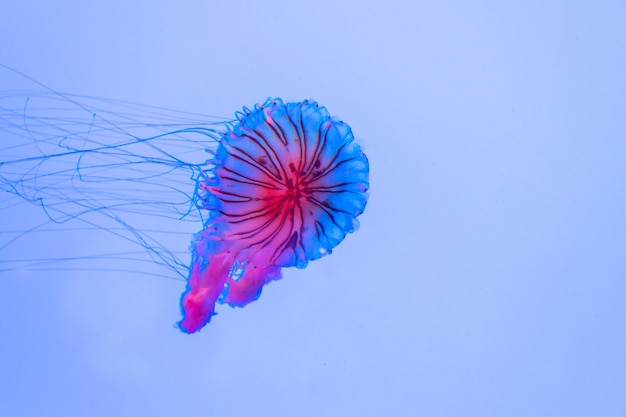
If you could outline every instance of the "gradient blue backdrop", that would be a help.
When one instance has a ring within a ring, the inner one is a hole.
[[[358,233],[350,236],[331,256],[312,263],[305,271],[286,270],[284,281],[268,286],[260,300],[240,311],[221,307],[221,314],[202,333],[189,337],[173,329],[183,282],[125,273],[70,271],[0,272],[0,416],[428,416],[626,416],[626,3],[622,1],[284,1],[26,1],[0,5],[0,60],[57,90],[120,99],[221,116],[276,95],[290,101],[313,97],[352,125],[371,161],[371,198]],[[44,219],[35,207],[21,210],[23,218],[0,216],[0,231],[18,222]],[[95,242],[76,242],[68,232],[46,250],[56,254]],[[0,71],[0,89],[10,89],[15,78]]]

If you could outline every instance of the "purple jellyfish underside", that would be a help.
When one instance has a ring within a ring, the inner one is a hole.
[[[226,133],[221,134],[215,155],[211,161],[211,168],[199,182],[200,206],[210,213],[203,229],[192,242],[192,261],[186,289],[181,300],[182,320],[177,324],[183,332],[194,333],[207,324],[215,313],[215,302],[242,307],[258,298],[264,284],[281,278],[281,267],[304,268],[308,262],[328,254],[350,233],[358,227],[357,217],[363,212],[367,199],[369,164],[365,155],[356,143],[348,125],[330,116],[325,108],[312,101],[285,104],[279,99],[269,99],[263,104],[237,114],[237,119]]]

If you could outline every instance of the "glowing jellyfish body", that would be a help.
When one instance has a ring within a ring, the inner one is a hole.
[[[309,262],[330,253],[358,224],[356,217],[362,213],[366,205],[368,184],[368,160],[357,144],[348,125],[329,116],[325,108],[312,101],[285,104],[279,100],[270,100],[251,111],[244,109],[232,129],[222,135],[208,177],[201,181],[201,204],[210,214],[203,231],[197,235],[192,245],[192,263],[186,289],[181,301],[183,318],[178,325],[183,332],[192,333],[203,327],[215,313],[215,302],[220,302],[241,307],[257,299],[264,284],[281,277],[281,268],[295,266],[303,269]]]

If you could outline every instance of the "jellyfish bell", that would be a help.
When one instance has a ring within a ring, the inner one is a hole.
[[[355,141],[350,127],[342,121],[330,117],[326,109],[313,101],[286,103],[279,99],[269,99],[263,104],[238,114],[232,129],[221,135],[209,175],[200,184],[202,208],[210,213],[203,231],[196,236],[192,251],[192,269],[181,302],[183,317],[178,326],[185,332],[194,333],[211,320],[216,302],[228,303],[233,306],[243,306],[259,297],[263,285],[280,278],[282,266],[303,268],[310,262],[327,254],[358,226],[357,218],[364,210],[367,200],[369,166],[367,158]],[[233,268],[242,270],[237,280],[233,279]]]
[[[308,262],[329,254],[358,224],[357,216],[366,208],[369,164],[346,123],[330,116],[325,108],[312,101],[289,103],[273,98],[251,109],[245,108],[231,120],[118,101],[39,90],[6,93],[0,96],[0,129],[4,138],[0,156],[0,189],[6,198],[0,203],[2,212],[19,210],[19,203],[30,203],[45,214],[45,221],[11,231],[5,215],[0,236],[0,271],[43,270],[58,265],[78,265],[82,268],[117,269],[185,280],[186,286],[180,304],[183,317],[177,326],[185,333],[197,332],[212,319],[216,302],[240,308],[259,298],[263,286],[282,277],[282,267],[305,268]],[[23,250],[19,260],[11,249],[53,233],[66,232],[74,228],[89,232],[91,244],[80,244],[80,255],[42,257]],[[104,235],[115,239],[115,249],[85,254],[85,249],[96,245]]]

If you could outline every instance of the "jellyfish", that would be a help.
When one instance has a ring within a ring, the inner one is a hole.
[[[138,247],[138,252],[128,249],[106,255],[112,262],[122,264],[142,256],[137,272],[148,262],[166,268],[159,274],[184,280],[186,284],[180,300],[182,318],[176,325],[184,333],[196,333],[214,317],[217,303],[240,308],[258,299],[264,285],[281,278],[284,267],[305,268],[309,262],[329,254],[348,234],[359,228],[357,219],[367,206],[369,165],[348,124],[330,116],[326,108],[311,100],[287,103],[277,98],[236,113],[235,119],[202,116],[131,103],[48,91],[8,92],[0,96],[0,131],[18,140],[4,147],[0,156],[0,191],[7,197],[0,202],[0,211],[15,207],[15,200],[26,201],[42,208],[48,220],[13,233],[3,229],[4,241],[0,243],[0,254],[29,234],[48,231],[50,226],[72,224],[113,234],[127,246]],[[50,258],[7,264],[0,258],[0,270],[47,267]],[[193,236],[188,253],[180,243]],[[149,219],[154,228],[134,227]],[[115,106],[117,112],[106,111],[106,104]],[[191,228],[201,231],[189,234]]]

